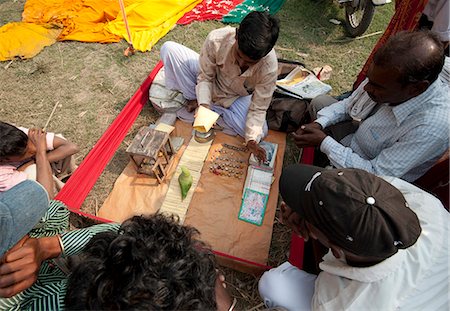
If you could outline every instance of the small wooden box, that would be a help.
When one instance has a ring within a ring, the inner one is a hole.
[[[138,173],[146,174],[155,177],[160,184],[166,178],[166,168],[170,163],[174,154],[174,151],[169,138],[169,134],[164,132],[155,130],[146,126],[141,128],[133,140],[132,144],[126,150],[133,162],[136,164]]]

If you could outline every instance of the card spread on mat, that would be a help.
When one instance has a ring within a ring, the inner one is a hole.
[[[268,195],[266,194],[249,189],[246,189],[244,195],[238,217],[241,220],[260,226],[262,225],[268,198]]]

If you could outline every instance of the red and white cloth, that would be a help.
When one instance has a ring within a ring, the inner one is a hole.
[[[176,23],[180,25],[185,25],[190,23],[194,21],[217,20],[221,20],[223,16],[229,12],[244,0],[227,0],[223,1],[215,0],[204,0],[190,11],[185,14],[180,20]]]

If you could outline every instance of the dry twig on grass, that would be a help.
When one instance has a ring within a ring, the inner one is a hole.
[[[47,128],[59,104],[59,101],[57,101],[54,106],[52,111],[46,123],[45,124],[44,128],[43,126],[43,131],[46,131]]]
[[[343,43],[350,42],[354,40],[358,40],[370,37],[381,34],[385,31],[378,31],[376,32],[375,32],[361,36],[360,36],[353,38],[348,38],[341,40],[331,40],[327,42],[334,43]]]
[[[297,52],[296,50],[289,48],[285,48],[277,46],[274,48],[281,51],[286,51],[295,53],[297,55],[300,57],[305,58],[309,57],[309,54],[300,52]]]
[[[4,66],[4,68],[5,70],[9,68],[9,67],[13,62],[15,60],[11,60],[8,64]]]

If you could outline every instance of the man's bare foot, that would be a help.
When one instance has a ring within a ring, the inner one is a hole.
[[[187,101],[186,110],[189,112],[194,112],[197,107],[198,107],[198,103],[196,99],[192,100]]]

